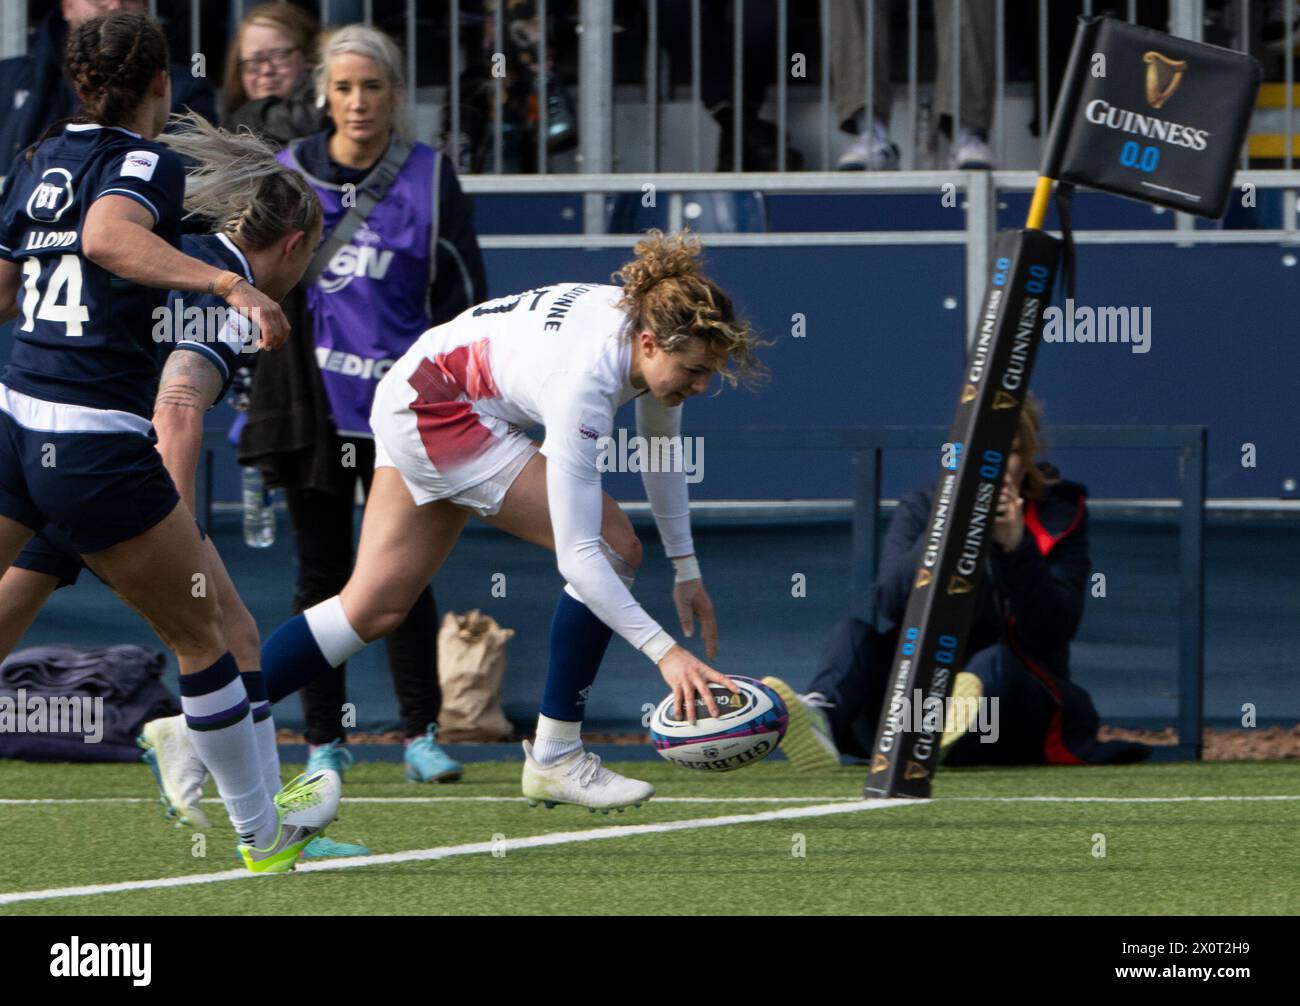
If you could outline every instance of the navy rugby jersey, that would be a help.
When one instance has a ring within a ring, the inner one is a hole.
[[[154,216],[153,232],[175,247],[180,246],[185,174],[180,158],[165,147],[122,128],[73,123],[37,147],[30,162],[20,153],[7,177],[0,214],[0,255],[22,266],[12,353],[0,381],[14,390],[44,400],[129,412],[151,418],[164,346],[153,340],[154,325],[167,304],[168,292],[125,281],[90,262],[81,252],[81,232],[90,206],[102,195],[113,194],[133,198]]]
[[[256,351],[258,331],[216,294],[172,291],[168,297],[166,314],[158,318],[154,325],[153,338],[160,345],[163,356],[171,349],[193,350],[215,366],[222,376],[223,384],[213,406],[225,396],[235,370],[250,363],[248,355]],[[186,254],[226,271],[234,272],[255,286],[253,272],[243,252],[224,234],[184,235],[182,249]]]

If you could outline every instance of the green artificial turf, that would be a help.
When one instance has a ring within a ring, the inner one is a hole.
[[[343,809],[330,837],[365,842],[378,854],[486,843],[487,849],[437,860],[371,864],[360,868],[3,904],[0,914],[691,914],[988,914],[1256,914],[1293,912],[1300,902],[1299,799],[1115,803],[1018,799],[1025,797],[1169,798],[1241,796],[1300,796],[1300,765],[1293,763],[1165,764],[1103,768],[941,770],[932,800],[823,816],[743,823],[514,849],[510,841],[541,835],[789,811],[860,797],[863,768],[798,775],[784,762],[762,763],[725,776],[697,776],[663,763],[627,763],[615,769],[655,782],[661,798],[704,798],[705,802],[653,802],[624,814],[594,815],[577,808],[531,809],[518,800],[518,763],[472,763],[456,785],[418,786],[404,782],[400,765],[362,762],[347,774]],[[147,768],[132,765],[36,765],[0,762],[0,799],[97,799],[99,803],[0,804],[0,901],[5,893],[234,871],[234,839],[219,802],[204,804],[213,825],[202,837],[163,822]],[[350,802],[362,797],[506,797],[508,801]],[[762,802],[793,796],[803,802]]]

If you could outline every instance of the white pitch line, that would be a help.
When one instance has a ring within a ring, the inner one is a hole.
[[[932,802],[980,802],[1019,803],[1023,802],[1134,803],[1240,802],[1300,801],[1300,795],[1227,795],[1148,797],[1068,796],[1037,796],[953,796],[932,798]],[[856,797],[818,796],[770,796],[766,797],[653,797],[652,804],[800,804],[845,803],[860,800]],[[526,797],[474,796],[404,797],[344,797],[342,802],[352,804],[525,803]],[[106,804],[156,804],[157,797],[109,797],[100,798],[0,798],[0,806]],[[208,804],[221,804],[220,798],[205,798],[200,802]]]
[[[1300,800],[1300,795],[1213,795],[1209,796],[1146,797],[1105,797],[1073,796],[1069,797],[1039,796],[998,797],[984,796],[956,797],[939,798],[938,802],[1001,802],[1005,803],[1032,802],[1124,803],[1178,803],[1201,802],[1226,802],[1295,801]]]
[[[848,802],[861,799],[856,797],[816,796],[780,796],[770,797],[653,797],[654,804],[768,804]],[[343,797],[342,803],[363,804],[425,804],[448,803],[525,803],[526,797],[487,796],[472,796],[412,797]],[[52,798],[0,799],[0,806],[104,804],[124,804],[157,803],[159,798],[121,797],[105,798]],[[200,802],[208,804],[222,804],[220,798],[205,798]]]
[[[872,799],[777,810],[750,814],[636,825],[617,825],[582,831],[560,832],[498,842],[483,842],[299,864],[295,872],[319,872],[433,860],[505,850],[509,851],[661,833],[752,823],[817,817],[924,804],[925,800]],[[0,894],[0,905],[112,893],[120,893],[254,879],[245,869],[214,873]]]

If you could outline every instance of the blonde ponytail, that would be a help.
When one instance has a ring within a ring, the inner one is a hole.
[[[264,249],[285,234],[299,229],[310,235],[321,224],[323,213],[315,192],[298,173],[277,161],[274,149],[245,128],[235,133],[216,127],[194,112],[169,118],[170,130],[157,138],[192,163],[187,170],[185,208],[189,216],[201,215],[215,220],[215,231],[239,237],[253,250]]]

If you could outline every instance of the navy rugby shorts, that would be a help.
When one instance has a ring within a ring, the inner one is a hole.
[[[181,500],[155,446],[157,441],[149,421],[133,414],[37,400],[0,384],[0,513],[40,533],[49,524],[55,526],[44,546],[69,547],[77,554],[92,554],[134,538],[160,523]]]

